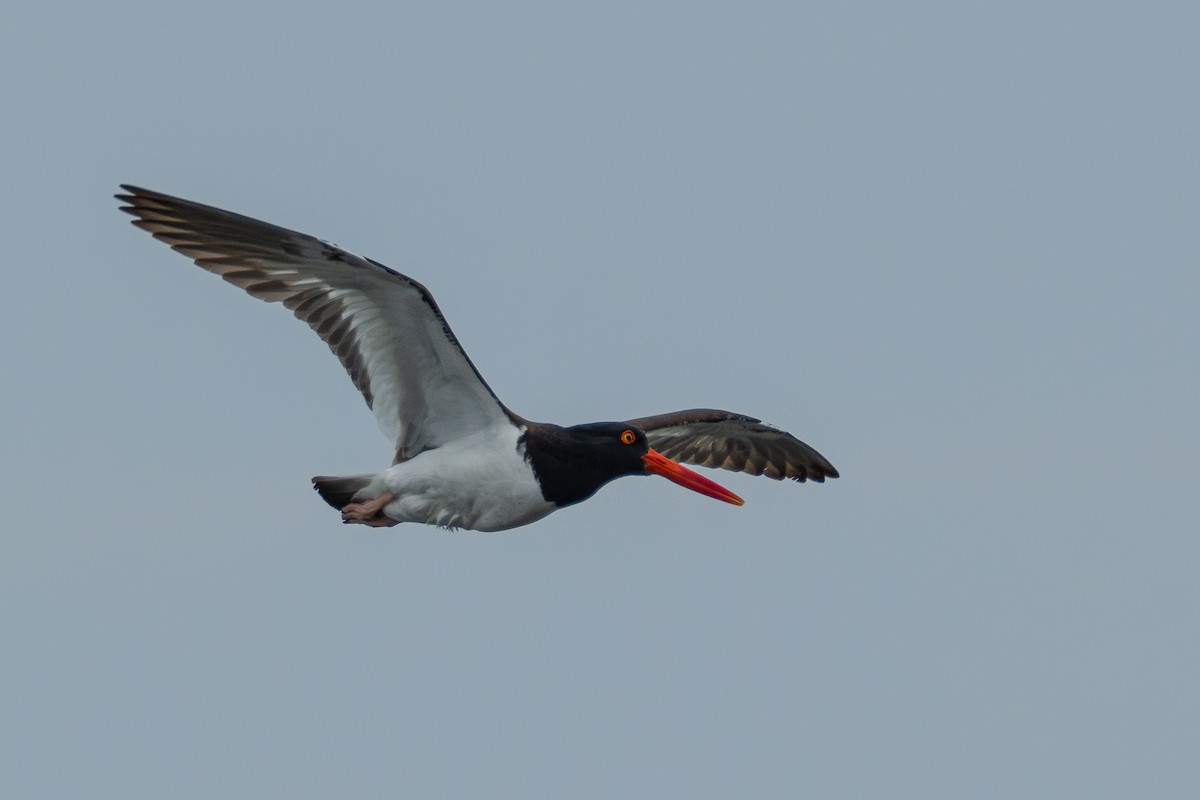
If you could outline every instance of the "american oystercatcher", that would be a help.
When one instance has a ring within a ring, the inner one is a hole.
[[[374,261],[317,238],[212,207],[124,184],[121,209],[137,218],[132,223],[260,300],[282,303],[313,328],[339,358],[394,448],[393,465],[381,472],[311,479],[323,499],[341,512],[343,521],[379,527],[411,522],[495,532],[531,523],[562,507],[587,499],[606,483],[621,476],[655,474],[707,496],[741,506],[743,499],[678,462],[801,481],[839,477],[836,469],[814,449],[787,433],[748,416],[703,408],[629,420],[562,427],[523,419],[500,402],[469,359],[428,291],[417,282]]]

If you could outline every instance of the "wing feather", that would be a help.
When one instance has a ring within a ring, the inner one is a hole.
[[[374,413],[381,429],[394,446],[396,463],[486,427],[516,419],[493,393],[465,353],[429,292],[419,283],[376,262],[322,240],[227,211],[124,184],[123,210],[137,218],[132,223],[256,298],[269,302],[280,302],[319,334],[339,359]]]
[[[668,458],[684,463],[766,476],[778,480],[786,478],[802,482],[808,480],[823,482],[827,478],[838,478],[839,474],[832,464],[813,448],[790,434],[752,417],[713,409],[695,409],[631,420],[627,423],[644,431],[650,446]]]

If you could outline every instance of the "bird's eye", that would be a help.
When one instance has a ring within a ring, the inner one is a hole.
[[[627,429],[621,433],[619,438],[622,443],[627,445],[632,444],[636,441],[637,437],[634,431],[630,429]]]

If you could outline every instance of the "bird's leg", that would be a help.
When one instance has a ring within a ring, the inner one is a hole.
[[[389,522],[396,524],[386,517],[379,519],[382,509],[388,504],[395,500],[395,495],[391,493],[386,493],[372,500],[361,503],[352,503],[345,505],[342,509],[342,517],[344,521],[368,524],[374,527],[387,526]]]

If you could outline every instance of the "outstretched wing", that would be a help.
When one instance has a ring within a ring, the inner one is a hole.
[[[511,418],[462,349],[430,293],[417,282],[378,263],[321,240],[237,214],[125,184],[122,210],[138,218],[132,223],[260,300],[282,303],[311,326],[339,358],[376,417],[382,431],[394,445],[396,462]]]
[[[694,409],[629,420],[629,424],[644,431],[651,447],[670,459],[684,463],[767,476],[777,480],[788,478],[802,482],[806,480],[822,482],[827,478],[838,478],[839,474],[832,464],[814,449],[790,434],[753,418],[725,411],[706,409]]]

